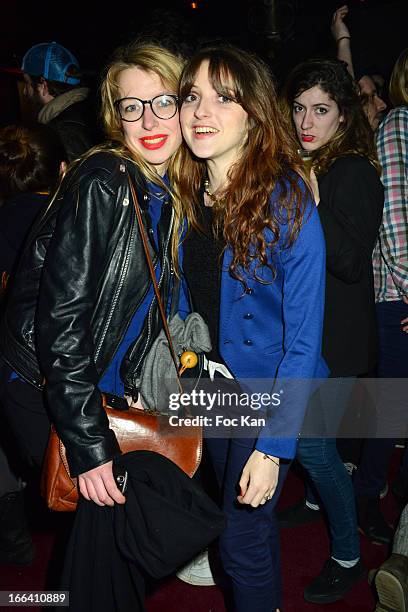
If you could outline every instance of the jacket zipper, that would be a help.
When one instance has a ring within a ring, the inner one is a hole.
[[[13,372],[17,373],[18,377],[21,378],[27,383],[34,387],[38,390],[42,391],[44,388],[44,384],[30,378],[26,376],[19,371],[17,371],[15,367],[7,358],[2,355],[2,360],[10,367]]]
[[[135,219],[136,218],[132,217],[132,222],[131,235],[124,264],[121,271],[121,276],[117,288],[115,292],[110,310],[99,342],[96,349],[95,354],[94,361],[96,361],[98,357],[109,327],[118,299],[120,293],[123,285],[125,276],[127,272],[129,265],[130,255],[132,247],[134,240],[134,231]]]

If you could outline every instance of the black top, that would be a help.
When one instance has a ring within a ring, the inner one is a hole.
[[[220,363],[224,363],[218,351],[221,269],[223,246],[222,240],[216,238],[212,230],[213,214],[213,209],[202,204],[198,217],[201,231],[191,228],[184,243],[184,271],[191,294],[193,310],[199,313],[208,325],[212,347],[211,352],[207,355],[210,360]]]
[[[375,313],[372,260],[372,252],[375,245],[382,216],[383,200],[383,189],[378,173],[366,158],[355,155],[348,155],[335,161],[326,173],[319,177],[320,201],[318,210],[326,241],[327,264],[325,313],[323,337],[323,355],[327,362],[333,376],[350,376],[366,373],[375,367],[377,356],[377,331]]]
[[[49,200],[49,196],[35,193],[20,193],[6,200],[0,209],[0,273],[6,271],[10,274],[13,270],[14,265],[20,252],[27,234],[35,218]]]

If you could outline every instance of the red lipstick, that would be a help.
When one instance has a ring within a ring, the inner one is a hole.
[[[313,141],[315,137],[310,135],[302,135],[301,138],[302,141],[305,142],[311,142]]]
[[[155,134],[139,138],[139,140],[143,147],[149,150],[153,150],[160,149],[166,143],[168,135],[164,134]]]

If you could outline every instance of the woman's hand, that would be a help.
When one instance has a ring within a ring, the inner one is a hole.
[[[112,469],[113,461],[108,462],[79,475],[78,480],[80,493],[89,501],[93,501],[100,506],[113,506],[115,502],[119,504],[124,504],[126,500],[124,496],[119,490],[114,479]]]
[[[333,37],[336,42],[341,38],[345,36],[350,38],[350,32],[344,21],[347,15],[349,10],[347,5],[344,5],[338,9],[334,12],[331,24],[331,32]]]
[[[402,330],[403,331],[406,333],[408,333],[408,317],[401,320]],[[403,298],[402,298],[405,304],[408,304],[408,298],[407,296],[403,296]]]
[[[271,459],[265,458],[263,453],[255,449],[250,456],[243,470],[239,484],[241,491],[241,495],[237,496],[238,503],[247,504],[253,507],[257,507],[266,503],[273,495],[277,486],[279,471],[279,459],[270,455]]]
[[[319,205],[320,199],[319,187],[317,178],[315,172],[313,168],[311,168],[310,171],[310,184],[312,188],[313,196],[317,207]]]

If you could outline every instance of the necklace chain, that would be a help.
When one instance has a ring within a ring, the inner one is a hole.
[[[209,180],[207,177],[204,181],[204,190],[205,192],[213,203],[215,205],[219,205],[223,203],[224,202],[224,198],[222,197],[218,198],[211,192],[210,187]]]

